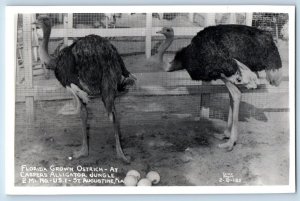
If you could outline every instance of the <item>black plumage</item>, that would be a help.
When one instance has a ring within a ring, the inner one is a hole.
[[[279,69],[282,65],[278,50],[273,40],[271,33],[252,27],[241,25],[220,25],[208,27],[198,33],[192,40],[190,44],[179,51],[175,56],[173,63],[169,70],[170,71],[186,69],[190,75],[192,79],[197,80],[209,81],[218,79],[222,79],[221,74],[223,74],[227,77],[234,75],[238,70],[238,65],[234,59],[238,60],[247,66],[251,71],[255,72],[263,70]]]
[[[198,80],[209,81],[219,79],[223,80],[229,92],[230,103],[228,119],[228,126],[223,135],[217,137],[223,139],[228,139],[228,142],[218,145],[222,148],[232,150],[238,138],[238,130],[237,126],[238,122],[239,106],[241,98],[241,93],[235,84],[240,83],[244,83],[249,88],[255,88],[257,85],[257,71],[266,70],[266,77],[270,84],[277,86],[280,84],[282,75],[281,72],[282,62],[277,48],[270,33],[256,28],[242,25],[220,25],[208,27],[201,31],[192,39],[190,44],[177,52],[173,60],[167,70],[168,72],[179,70],[186,69],[193,80]]]
[[[90,35],[80,39],[69,46],[62,49],[55,61],[54,73],[56,77],[64,87],[68,86],[72,83],[77,85],[83,90],[90,95],[109,94],[116,96],[117,94],[125,89],[123,77],[129,77],[130,74],[126,68],[122,59],[115,47],[106,39],[96,35]]]
[[[44,59],[44,63],[46,68],[53,70],[58,81],[72,93],[77,101],[77,109],[80,110],[80,114],[82,122],[82,144],[81,149],[73,154],[74,158],[77,158],[88,155],[87,128],[87,122],[88,114],[86,106],[89,100],[89,96],[100,96],[102,99],[110,120],[113,125],[115,135],[117,155],[126,162],[130,162],[125,156],[122,149],[119,137],[121,133],[114,102],[116,96],[125,91],[135,82],[135,77],[131,75],[125,66],[123,61],[116,48],[106,39],[96,35],[89,35],[77,40],[73,44],[62,49],[56,58],[50,57],[48,53],[48,46],[51,30],[51,24],[49,18],[46,16],[39,16],[37,20],[37,25],[43,29],[43,41],[41,47],[41,55]]]

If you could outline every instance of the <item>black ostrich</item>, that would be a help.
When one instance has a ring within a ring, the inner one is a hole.
[[[112,122],[115,135],[117,155],[126,162],[129,162],[122,150],[119,137],[120,135],[120,127],[116,112],[114,101],[117,95],[123,92],[126,92],[129,87],[134,84],[135,78],[127,70],[116,48],[107,40],[99,36],[91,35],[84,37],[78,40],[71,45],[66,47],[61,50],[56,58],[51,58],[48,53],[48,43],[51,31],[51,25],[49,17],[45,16],[39,16],[36,22],[37,26],[42,28],[43,32],[43,45],[41,46],[44,58],[48,58],[44,65],[49,69],[53,70],[58,81],[65,87],[72,92],[76,99],[82,123],[82,145],[80,150],[74,152],[73,157],[76,158],[83,157],[88,155],[87,126],[87,122],[88,114],[86,105],[89,101],[89,96],[100,96],[108,113],[109,119]]]
[[[230,95],[230,104],[228,120],[228,127],[220,138],[223,139],[229,139],[227,142],[219,145],[220,148],[224,148],[228,150],[232,150],[238,138],[238,127],[237,129],[239,110],[239,105],[241,97],[241,93],[235,84],[245,84],[249,88],[257,88],[257,72],[264,70],[266,71],[266,79],[273,85],[277,86],[280,84],[282,75],[281,72],[282,62],[277,48],[270,33],[256,28],[242,25],[220,25],[208,27],[198,33],[192,40],[190,44],[177,52],[174,59],[166,71],[174,71],[186,69],[193,80],[199,80],[208,81],[220,79],[225,83]]]

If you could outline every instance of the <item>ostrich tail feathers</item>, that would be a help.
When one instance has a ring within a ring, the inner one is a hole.
[[[282,80],[282,68],[278,68],[280,69],[271,69],[265,70],[266,74],[266,78],[268,82],[272,85],[277,86],[279,86]]]
[[[124,93],[128,92],[131,87],[135,85],[136,79],[136,77],[134,75],[130,74],[129,76],[125,78],[123,77],[122,83],[118,86],[118,91],[122,93]]]

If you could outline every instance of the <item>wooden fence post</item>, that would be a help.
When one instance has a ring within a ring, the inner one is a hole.
[[[253,14],[254,13],[246,13],[246,25],[248,26],[252,26]]]
[[[145,40],[145,50],[146,58],[150,58],[151,56],[151,45],[152,29],[152,13],[147,13],[146,16],[146,23]]]
[[[68,13],[67,16],[65,14],[64,19],[64,45],[66,46],[70,45],[73,41],[74,40],[69,40],[68,38],[69,34],[69,30],[73,28],[73,15],[72,13]]]
[[[202,105],[206,105],[207,101],[209,102],[210,98],[210,94],[208,93],[201,93],[200,98],[200,106],[201,110],[200,111],[200,116],[205,118],[209,118],[209,107],[205,107]],[[206,15],[205,22],[205,26],[214,26],[216,24],[215,17],[215,13],[207,13]],[[207,85],[208,83],[203,81],[202,84],[203,85]]]
[[[207,13],[206,15],[205,22],[205,26],[211,26],[215,25],[216,21],[215,23],[215,13]]]
[[[58,19],[59,23],[63,23],[64,17],[63,13],[59,13],[58,15]]]
[[[21,48],[20,41],[18,41],[18,33],[19,35],[18,28],[18,15],[20,14],[16,15],[15,16],[14,22],[15,28],[15,44],[17,49],[16,50],[16,66],[15,64],[16,72],[16,84],[19,84],[21,79],[20,70],[21,66],[20,63],[21,61],[23,66],[23,52]]]
[[[32,42],[31,44],[32,36],[32,18],[31,14],[23,14],[23,41],[24,45],[23,50],[24,65],[25,77],[25,89],[29,91],[33,91],[33,83],[32,56]],[[34,121],[34,97],[32,96],[25,96],[26,116],[27,125],[31,127]]]
[[[210,109],[209,108],[210,97],[210,93],[201,93],[200,98],[200,117],[209,118]],[[209,85],[209,82],[202,81],[202,85]]]
[[[64,27],[64,45],[66,45],[67,47],[68,43],[68,39],[67,35],[68,31],[68,16],[64,15],[63,19]]]
[[[236,17],[236,13],[230,13],[230,17],[229,22],[231,24],[236,24],[237,20]]]
[[[38,58],[38,49],[39,45],[38,38],[37,34],[36,25],[31,25],[32,27],[32,44],[33,54],[33,58],[34,62],[37,62]],[[36,19],[36,18],[35,14],[32,14],[32,21],[35,21]]]
[[[189,21],[193,23],[194,21],[194,13],[189,13]]]

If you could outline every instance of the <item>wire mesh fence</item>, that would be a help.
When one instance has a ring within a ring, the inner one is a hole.
[[[142,91],[140,87],[133,88],[133,94],[146,94],[137,98],[128,98],[120,99],[118,108],[122,111],[121,105],[125,105],[124,113],[131,113],[128,123],[157,122],[179,119],[199,119],[203,108],[210,108],[208,117],[226,120],[228,113],[228,95],[222,90],[211,88],[210,96],[202,96],[201,89],[196,89],[201,82],[192,81],[186,72],[172,73],[164,73],[162,69],[152,68],[145,55],[146,45],[147,14],[143,13],[75,13],[70,15],[65,13],[43,13],[33,15],[34,19],[41,15],[48,15],[51,20],[54,37],[50,37],[49,46],[49,53],[53,55],[59,45],[69,40],[74,41],[81,37],[82,33],[95,33],[92,31],[110,31],[104,33],[121,55],[129,71],[138,75],[142,79],[141,83],[147,85]],[[27,86],[27,79],[32,79],[34,90],[21,88],[17,93],[19,105],[25,101],[25,97],[30,96],[34,97],[35,115],[41,124],[50,126],[47,122],[52,118],[64,123],[65,117],[56,115],[65,104],[66,100],[70,101],[72,97],[55,79],[55,75],[51,74],[50,79],[45,79],[37,50],[32,49],[31,71],[26,71],[23,60],[25,51],[22,44],[30,42],[23,39],[24,33],[29,30],[23,27],[32,25],[23,23],[23,14],[18,14],[17,33],[17,84],[22,87]],[[168,62],[172,60],[176,51],[189,44],[196,32],[201,30],[206,26],[222,24],[242,24],[247,25],[249,14],[245,13],[153,13],[151,17],[150,47],[152,56],[158,53],[158,49],[165,40],[165,36],[154,33],[162,27],[173,27],[175,34],[172,43],[165,53],[163,61]],[[281,95],[289,92],[287,87],[284,92],[271,94],[251,92],[244,96],[240,118],[254,117],[260,120],[265,120],[264,111],[279,112],[288,111],[288,99]],[[275,39],[286,39],[285,35],[288,18],[287,14],[259,13],[253,13],[251,21],[252,26],[272,32]],[[30,34],[37,33],[38,41],[32,35],[30,44],[41,44],[42,38],[42,33],[39,29],[35,32],[31,30]],[[288,55],[282,47],[280,51],[284,68],[288,68]],[[101,121],[105,115],[97,115],[92,117],[96,121]],[[283,99],[279,105],[269,103],[279,98]],[[19,114],[15,116],[17,122],[22,122],[23,115]],[[140,33],[130,36],[130,29]],[[199,90],[198,94],[191,95],[191,91]],[[92,106],[92,111],[98,111],[97,106]],[[67,22],[72,24],[66,24],[65,18],[72,16]],[[36,50],[37,59],[33,58]],[[50,114],[51,118],[42,114]],[[75,37],[78,29],[79,36]],[[286,42],[281,46],[287,46]],[[151,93],[150,97],[146,92]],[[137,112],[140,108],[142,112]],[[19,112],[24,113],[23,109]]]
[[[252,25],[260,29],[266,30],[271,32],[276,39],[281,38],[279,39],[284,39],[285,35],[289,34],[285,32],[289,31],[283,28],[287,25],[288,19],[288,15],[283,13],[275,13],[277,14],[271,13],[253,13],[253,21]]]

